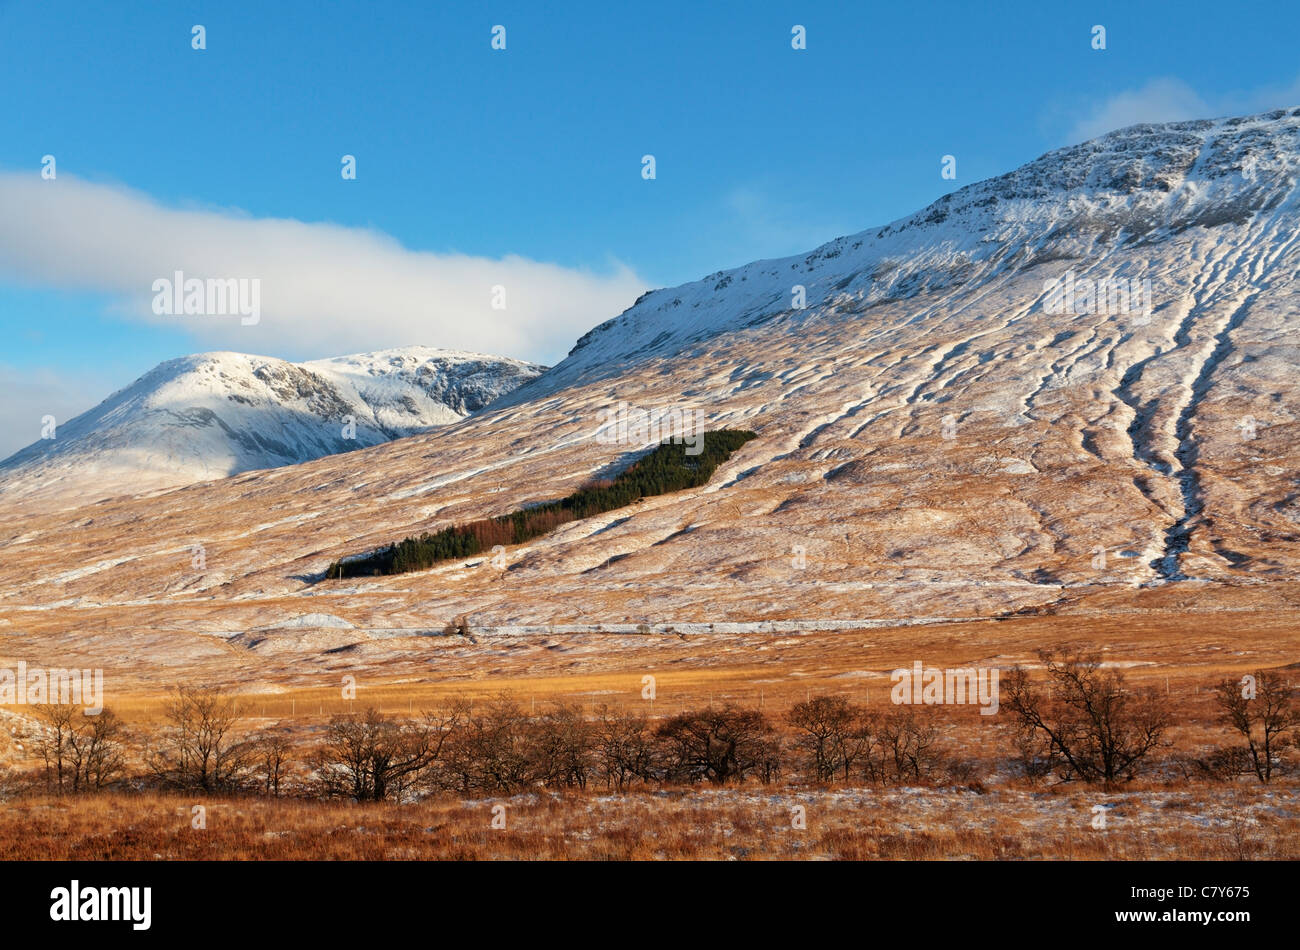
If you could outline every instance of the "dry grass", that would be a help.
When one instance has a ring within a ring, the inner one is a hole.
[[[1300,798],[1295,780],[1269,787],[1177,781],[1174,768],[1113,793],[1084,787],[1034,788],[1010,777],[1010,722],[1007,716],[981,717],[973,708],[928,707],[942,727],[946,760],[963,760],[989,789],[807,789],[791,786],[643,791],[625,795],[541,792],[509,799],[505,831],[490,828],[492,801],[473,802],[436,798],[409,805],[246,799],[199,800],[168,795],[136,794],[63,800],[21,796],[0,807],[0,858],[177,859],[609,858],[1018,859],[1300,858]],[[1130,684],[1166,690],[1177,720],[1161,757],[1198,755],[1233,738],[1216,720],[1209,688],[1216,680],[1262,669],[1288,670],[1300,654],[1300,624],[1278,612],[1196,613],[1186,604],[1168,603],[1165,612],[1113,616],[1056,616],[819,634],[612,638],[594,635],[448,645],[442,639],[421,641],[399,662],[352,660],[301,656],[278,672],[264,667],[244,674],[241,703],[251,725],[287,719],[307,742],[331,714],[373,706],[394,715],[431,709],[455,695],[481,699],[507,692],[527,706],[555,700],[638,711],[658,718],[713,701],[760,707],[775,719],[807,695],[840,694],[879,710],[888,708],[889,671],[919,659],[929,666],[1002,666],[1033,660],[1035,649],[1069,641],[1088,643],[1124,669]],[[158,724],[169,683],[108,678],[108,704],[136,729]],[[29,769],[33,763],[0,732],[0,764]],[[345,673],[357,675],[357,701],[342,701],[338,684]],[[1092,828],[1092,806],[1112,802],[1106,830]],[[190,829],[190,806],[207,807],[207,830]],[[807,830],[790,828],[790,811],[798,803],[807,809]],[[641,700],[642,676],[656,677],[656,703]],[[210,678],[181,673],[174,680],[240,682],[215,671]],[[15,652],[29,645],[15,637],[7,645]]]
[[[247,715],[272,719],[319,718],[369,705],[390,713],[420,712],[456,695],[480,698],[507,692],[526,703],[555,700],[651,711],[641,698],[643,676],[655,676],[658,714],[716,701],[779,709],[813,694],[841,694],[872,705],[888,703],[889,671],[921,659],[927,666],[1002,666],[1033,661],[1035,650],[1067,642],[1084,643],[1123,667],[1131,684],[1168,689],[1179,709],[1203,706],[1209,686],[1222,677],[1294,665],[1300,658],[1300,627],[1291,611],[1194,612],[1193,605],[1172,601],[1153,611],[1104,616],[1047,616],[803,635],[753,634],[631,637],[595,634],[495,638],[471,645],[457,637],[386,641],[385,653],[340,652],[327,656],[293,651],[271,658],[225,646],[205,661],[196,656],[181,670],[161,670],[126,656],[115,641],[111,653],[95,638],[64,634],[56,646],[42,646],[39,636],[6,639],[11,664],[23,658],[31,665],[104,668],[108,704],[129,721],[156,722],[169,687],[177,681],[221,685],[242,694]],[[353,705],[342,699],[343,676],[354,676],[358,698]],[[1287,671],[1300,686],[1300,671]]]
[[[983,793],[962,789],[772,789],[750,786],[737,789],[693,789],[611,795],[600,793],[533,794],[474,802],[435,798],[411,805],[346,803],[140,795],[15,801],[0,810],[0,859],[173,860],[217,859],[376,860],[427,859],[657,859],[1007,860],[1294,859],[1300,857],[1300,792],[1296,787],[1147,789],[1110,794],[1079,788],[1051,793],[1011,787]],[[1111,804],[1106,830],[1092,828],[1092,806]],[[506,829],[492,829],[493,806],[505,805]],[[191,828],[192,807],[206,808],[206,829]],[[806,829],[791,827],[796,804],[806,810]]]

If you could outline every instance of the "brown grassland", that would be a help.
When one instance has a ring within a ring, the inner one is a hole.
[[[932,667],[1035,665],[1034,650],[1070,642],[1087,644],[1134,687],[1153,688],[1167,699],[1174,718],[1159,752],[1136,779],[1110,787],[1030,778],[1016,772],[1013,727],[1006,713],[984,718],[972,707],[923,707],[938,727],[944,761],[959,766],[916,783],[814,783],[794,772],[765,785],[752,778],[735,785],[639,785],[621,794],[604,788],[534,788],[494,797],[435,792],[403,804],[169,792],[146,787],[75,796],[51,796],[33,776],[37,762],[15,735],[0,738],[0,760],[7,768],[0,815],[0,856],[9,859],[949,859],[1300,859],[1300,778],[1291,772],[1263,785],[1251,776],[1225,780],[1191,774],[1184,764],[1234,741],[1213,703],[1212,684],[1262,669],[1299,680],[1300,630],[1284,610],[1198,611],[1174,607],[1125,616],[1049,616],[794,636],[758,635],[617,638],[618,649],[567,652],[482,642],[434,675],[418,673],[408,658],[391,666],[342,666],[314,676],[318,686],[300,674],[273,688],[238,695],[244,726],[288,726],[303,751],[319,738],[331,716],[373,707],[399,717],[438,707],[457,696],[478,702],[509,695],[527,711],[564,701],[592,713],[601,706],[648,716],[652,724],[685,709],[728,703],[761,709],[782,728],[789,707],[812,696],[837,695],[876,710],[889,710],[889,671],[919,660]],[[134,730],[149,730],[162,721],[166,692],[147,688],[109,693],[109,706]],[[357,676],[357,699],[340,699],[339,675]],[[654,705],[640,697],[645,674],[657,680]],[[203,808],[202,828],[193,827],[195,805]],[[1105,827],[1096,827],[1097,805],[1105,807]],[[27,711],[9,706],[11,725]],[[571,638],[575,644],[602,639],[590,634]],[[425,648],[434,653],[448,645],[430,640]]]
[[[53,799],[44,796],[8,802],[0,812],[0,858],[104,860],[462,860],[676,860],[680,859],[1019,860],[1300,859],[1300,790],[1296,786],[1170,789],[1144,784],[1113,794],[1082,788],[1043,790],[1008,788],[984,792],[967,789],[679,789],[618,795],[595,792],[536,793],[475,802],[435,798],[408,805],[248,798],[205,800],[206,829],[191,828],[194,796],[145,794]],[[1108,829],[1093,829],[1091,807],[1099,803],[1114,803]],[[806,807],[806,829],[793,829],[791,815],[795,804]],[[505,804],[506,828],[492,829],[494,804]]]

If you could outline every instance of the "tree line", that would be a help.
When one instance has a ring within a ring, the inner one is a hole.
[[[246,729],[237,699],[212,688],[180,687],[165,707],[162,728],[133,733],[109,709],[90,717],[75,705],[41,705],[26,738],[40,764],[42,784],[55,793],[81,793],[109,788],[148,787],[192,792],[403,801],[444,791],[464,796],[511,794],[534,788],[604,788],[625,791],[641,786],[773,782],[783,778],[820,783],[905,784],[971,782],[975,766],[955,754],[931,706],[896,706],[882,712],[837,695],[812,696],[773,719],[762,710],[728,704],[690,709],[654,721],[640,713],[601,708],[588,716],[576,705],[557,703],[533,713],[507,695],[488,700],[453,699],[436,711],[417,717],[393,717],[374,710],[334,716],[315,738],[303,738],[284,726]],[[1153,690],[1129,689],[1121,672],[1102,667],[1098,655],[1056,651],[1043,654],[1046,677],[1035,680],[1022,668],[1011,669],[1001,707],[1010,713],[1011,759],[1026,777],[1115,785],[1136,777],[1163,747],[1173,718],[1168,698]],[[1300,720],[1288,684],[1275,672],[1257,671],[1246,690],[1240,681],[1223,680],[1213,689],[1218,719],[1238,740],[1206,755],[1179,758],[1184,774],[1226,779],[1249,774],[1264,783],[1296,767],[1290,755]]]

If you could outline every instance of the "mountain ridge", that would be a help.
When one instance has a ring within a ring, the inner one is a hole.
[[[6,490],[29,494],[53,490],[90,478],[154,489],[285,465],[368,446],[454,422],[483,407],[545,368],[507,358],[421,346],[411,346],[298,363],[269,357],[223,350],[192,354],[162,362],[91,409],[56,427],[54,439],[38,441],[0,462],[0,483]]]
[[[1129,244],[1158,239],[1162,231],[1245,220],[1252,212],[1272,210],[1294,192],[1268,186],[1269,173],[1294,177],[1300,169],[1300,111],[1298,107],[1239,117],[1129,126],[1075,145],[1052,150],[1009,172],[966,185],[895,221],[831,240],[804,254],[759,260],[672,287],[648,290],[629,309],[586,332],[544,379],[510,395],[511,403],[581,379],[594,363],[618,358],[600,345],[615,327],[633,333],[638,347],[621,355],[663,353],[705,338],[717,325],[684,336],[670,313],[684,305],[697,312],[701,306],[718,306],[718,293],[754,280],[747,298],[730,304],[734,326],[796,315],[790,304],[793,285],[807,280],[807,312],[822,306],[869,306],[883,301],[905,299],[981,276],[989,268],[1028,267],[1067,256],[1078,260],[1089,251],[1081,235],[1103,243],[1123,234]],[[1027,226],[1044,217],[1045,203],[1063,196],[1087,199],[1050,217],[1051,229],[1038,235],[1041,246],[1032,246]],[[1243,149],[1250,149],[1254,164],[1243,172],[1259,183],[1249,188],[1214,189],[1215,182],[1242,172]],[[817,281],[830,261],[853,265],[847,278],[838,270],[834,281]],[[975,228],[951,226],[974,216],[981,218]],[[649,341],[642,321],[659,328]],[[1136,195],[1148,199],[1127,203],[1117,200]],[[921,255],[909,264],[892,258]]]

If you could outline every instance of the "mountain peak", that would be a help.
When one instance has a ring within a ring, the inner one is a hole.
[[[544,367],[507,358],[414,345],[301,363],[223,350],[192,354],[164,361],[87,412],[57,426],[54,439],[41,439],[0,463],[0,482],[7,492],[34,493],[92,490],[97,493],[162,488],[299,462],[373,445],[460,420],[544,371]]]

